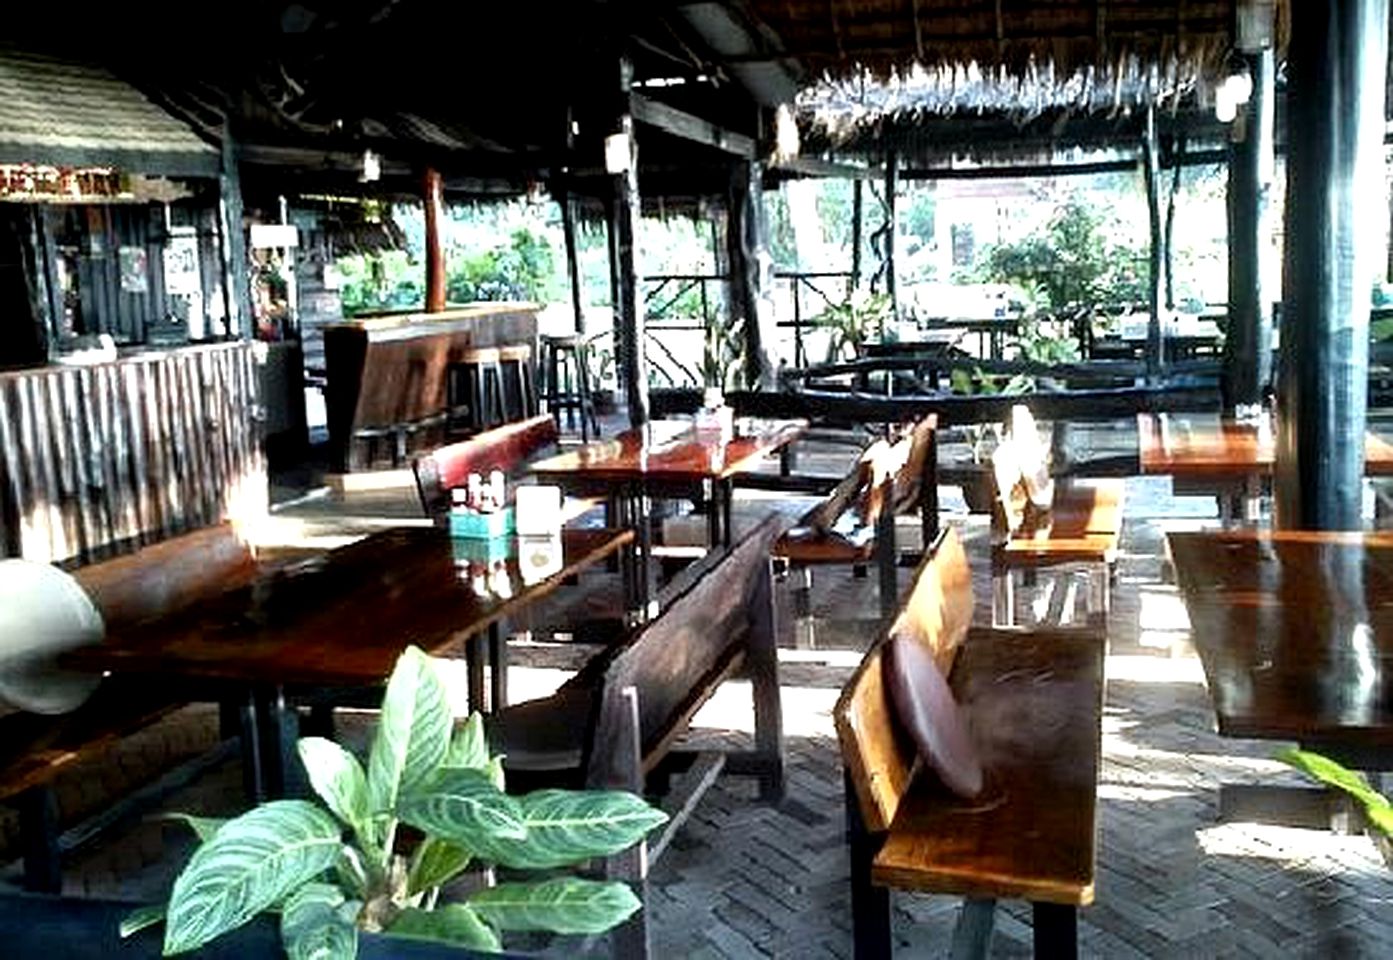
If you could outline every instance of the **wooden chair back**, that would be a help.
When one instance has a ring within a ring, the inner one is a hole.
[[[486,475],[497,468],[512,477],[521,472],[529,461],[557,445],[559,436],[556,424],[550,415],[543,414],[488,430],[462,441],[441,448],[413,460],[413,470],[424,513],[428,516],[441,516],[449,509],[449,490],[465,484],[470,473]]]
[[[133,553],[73,570],[72,574],[93,599],[109,629],[163,617],[209,597],[247,584],[258,574],[253,551],[231,523],[225,523],[191,532],[141,548]]]
[[[890,827],[920,763],[916,748],[896,718],[882,669],[886,637],[907,631],[932,649],[936,663],[947,677],[955,656],[968,631],[972,613],[971,575],[960,540],[951,528],[943,531],[917,572],[908,600],[887,634],[866,656],[842,693],[833,713],[843,757],[867,830],[884,833]]]
[[[924,417],[910,426],[906,432],[910,447],[904,465],[895,478],[894,499],[897,513],[904,513],[921,506],[926,496],[932,496],[936,502],[937,488],[936,416],[931,414]]]
[[[637,689],[641,769],[646,774],[687,727],[691,718],[738,663],[753,630],[775,630],[770,565],[770,549],[787,522],[779,516],[770,516],[730,549],[713,553],[682,572],[680,588],[686,586],[662,613],[630,639],[608,665],[599,688],[584,758],[587,786],[604,788],[631,787],[632,763],[615,749],[626,738],[626,711],[632,709],[622,692],[629,687]]]

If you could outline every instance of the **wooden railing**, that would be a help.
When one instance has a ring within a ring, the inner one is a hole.
[[[83,563],[226,519],[248,517],[265,508],[266,486],[253,344],[242,342],[160,350],[107,363],[79,366],[56,366],[0,373],[0,553],[44,562]]]

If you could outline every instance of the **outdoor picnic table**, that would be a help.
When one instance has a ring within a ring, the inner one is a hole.
[[[436,654],[465,647],[470,708],[483,708],[485,657],[493,660],[495,698],[501,694],[506,655],[499,622],[550,593],[567,578],[617,552],[634,538],[632,531],[563,529],[560,536],[561,559],[530,572],[531,552],[497,559],[485,590],[460,562],[461,543],[439,528],[414,527],[389,529],[314,559],[271,574],[174,615],[109,634],[101,644],[71,652],[64,661],[68,666],[116,673],[157,675],[193,689],[209,689],[226,698],[238,697],[258,730],[244,742],[249,773],[258,795],[281,794],[292,766],[294,715],[285,708],[286,691],[317,692],[373,687],[384,682],[401,652],[411,644]]]
[[[1365,770],[1393,770],[1393,701],[1388,670],[1393,667],[1393,533],[1261,531],[1248,529],[1168,534],[1179,587],[1191,620],[1191,634],[1204,669],[1221,736],[1295,741]],[[1241,792],[1229,787],[1224,802],[1232,810],[1241,802]]]
[[[1222,514],[1226,520],[1243,511],[1234,509],[1235,500],[1251,503],[1260,495],[1264,479],[1272,474],[1275,457],[1275,440],[1272,430],[1210,414],[1171,415],[1142,413],[1137,417],[1141,473],[1172,475],[1177,493],[1219,496]],[[1366,475],[1393,475],[1393,445],[1370,433],[1366,437]]]
[[[807,430],[807,420],[767,420],[739,418],[729,439],[713,432],[697,431],[691,421],[655,420],[606,440],[594,442],[534,463],[530,473],[541,482],[555,484],[580,495],[604,495],[617,509],[620,526],[637,530],[634,562],[637,567],[635,609],[646,620],[651,589],[648,580],[652,548],[647,501],[651,498],[677,498],[709,493],[708,538],[712,547],[731,543],[731,509],[733,482],[739,475],[753,471],[761,461],[781,451]]]

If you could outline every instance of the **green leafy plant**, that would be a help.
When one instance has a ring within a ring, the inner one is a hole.
[[[811,321],[813,326],[826,329],[831,333],[826,362],[833,363],[843,359],[857,359],[870,338],[884,329],[892,318],[892,300],[885,294],[876,294],[863,298],[852,298],[840,304],[831,304]]]
[[[1360,803],[1369,824],[1386,837],[1393,838],[1393,805],[1388,798],[1374,789],[1362,775],[1320,754],[1296,748],[1284,748],[1275,755],[1278,759],[1294,767],[1319,782],[1342,791]]]
[[[460,902],[440,903],[442,889],[472,866],[488,864],[518,870],[553,871],[628,849],[668,818],[636,795],[620,791],[543,790],[516,797],[505,794],[501,758],[489,754],[478,713],[456,727],[432,659],[413,646],[402,654],[388,683],[366,770],[356,756],[330,739],[301,738],[298,753],[321,804],[303,800],[273,800],[229,821],[182,816],[202,842],[174,883],[167,909],[143,907],[122,924],[122,936],[165,919],[164,955],[191,951],[267,911],[279,913],[282,940],[290,960],[354,958],[360,930],[498,952],[505,931],[596,934],[621,923],[641,907],[625,883],[596,881],[565,874],[483,887]]]

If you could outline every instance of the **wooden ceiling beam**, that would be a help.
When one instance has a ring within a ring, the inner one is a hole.
[[[747,135],[727,130],[711,122],[666,104],[635,93],[631,98],[631,110],[635,120],[661,130],[676,137],[702,144],[745,159],[754,159],[758,155],[755,139]]]

